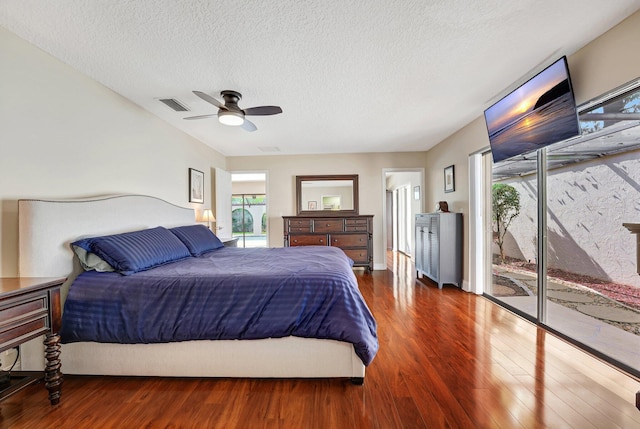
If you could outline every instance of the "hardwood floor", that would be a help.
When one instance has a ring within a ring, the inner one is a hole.
[[[416,282],[411,262],[403,256],[393,255],[390,260],[394,271],[357,272],[360,288],[379,325],[380,351],[367,370],[365,386],[353,386],[346,380],[315,380],[195,379],[92,377],[66,376],[59,406],[50,407],[43,385],[34,385],[0,403],[0,428],[373,428],[541,428],[552,427],[593,428],[640,428],[640,410],[635,408],[635,394],[640,388],[639,382],[482,298],[449,286],[439,291],[434,284]]]

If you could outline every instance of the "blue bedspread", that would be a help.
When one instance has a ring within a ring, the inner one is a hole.
[[[115,273],[88,271],[81,274],[71,285],[64,309],[61,336],[63,342],[89,341],[111,343],[156,343],[193,340],[276,338],[290,336],[338,340],[353,343],[356,353],[366,366],[372,361],[378,349],[376,323],[361,295],[349,260],[340,249],[321,246],[282,248],[222,248],[199,257],[193,257],[127,276]]]

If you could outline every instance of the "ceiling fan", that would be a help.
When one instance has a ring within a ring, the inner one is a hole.
[[[278,106],[261,106],[244,109],[240,109],[237,103],[241,99],[242,95],[238,92],[230,90],[225,90],[220,93],[224,100],[224,104],[213,97],[201,91],[193,91],[194,95],[219,108],[217,116],[220,122],[226,125],[235,126],[240,126],[247,131],[257,131],[257,126],[244,117],[247,115],[264,116],[282,113],[282,109]],[[215,116],[217,114],[209,114],[183,118],[189,120],[208,118]]]

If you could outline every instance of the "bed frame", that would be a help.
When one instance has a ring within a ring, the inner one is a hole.
[[[88,342],[63,344],[61,358],[63,374],[140,376],[294,378],[346,377],[356,384],[363,384],[365,368],[361,360],[356,355],[352,344],[341,341],[288,337],[280,339],[196,341],[156,344],[112,344]],[[194,210],[177,206],[155,197],[136,195],[121,195],[78,200],[19,200],[19,272],[22,277],[68,277],[62,288],[63,303],[71,282],[81,271],[78,260],[73,256],[69,243],[81,237],[119,233],[158,226],[171,227],[196,223]],[[42,340],[37,339],[22,346],[21,370],[42,370],[44,365]]]

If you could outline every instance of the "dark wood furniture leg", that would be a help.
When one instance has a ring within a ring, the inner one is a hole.
[[[64,380],[60,370],[61,366],[60,355],[60,336],[56,333],[51,333],[46,335],[44,342],[45,348],[45,360],[46,358],[44,381],[45,379],[45,386],[49,393],[48,397],[52,405],[58,404],[61,396],[61,387]]]

